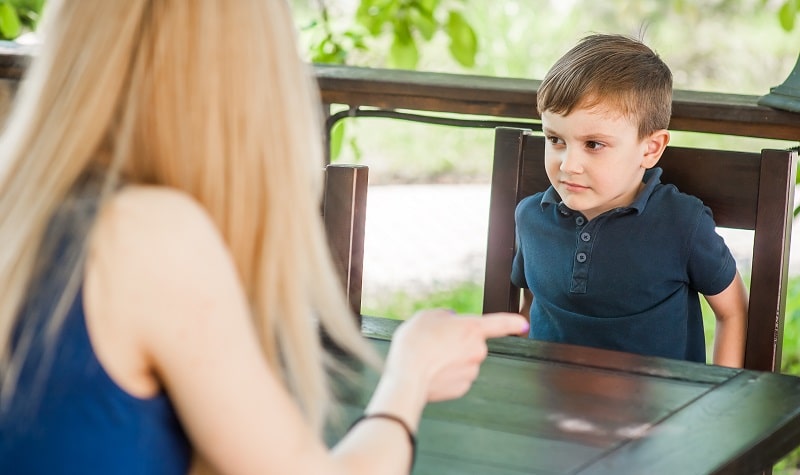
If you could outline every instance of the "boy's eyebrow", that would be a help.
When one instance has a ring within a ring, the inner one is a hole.
[[[542,132],[546,135],[559,135],[557,132],[545,126],[542,127]]]
[[[612,135],[600,133],[591,133],[576,137],[577,139],[582,141],[601,140],[610,140],[615,137]],[[545,135],[552,135],[561,136],[561,134],[547,127],[542,126],[542,130]]]
[[[598,140],[611,140],[615,136],[606,134],[598,133],[592,133],[581,136],[577,136],[578,139],[583,141]]]

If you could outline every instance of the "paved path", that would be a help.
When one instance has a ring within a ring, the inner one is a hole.
[[[390,288],[416,289],[458,281],[472,280],[479,281],[484,269],[489,196],[489,185],[389,185],[370,187],[368,197],[365,245],[364,295]]]
[[[367,296],[393,289],[422,290],[454,282],[471,281],[482,282],[484,267],[488,217],[489,185],[392,185],[370,187],[368,199],[365,248],[364,293]],[[752,255],[752,240],[750,232],[720,229],[741,267],[748,268]],[[791,255],[790,274],[800,274],[800,223],[795,228]]]

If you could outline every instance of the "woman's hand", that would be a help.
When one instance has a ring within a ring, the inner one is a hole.
[[[418,313],[405,322],[395,331],[387,358],[383,375],[365,411],[366,414],[385,413],[399,418],[415,433],[426,402],[449,400],[463,396],[478,376],[480,365],[488,354],[486,339],[517,334],[527,331],[528,321],[520,315],[508,313],[483,316],[457,316],[454,312],[445,310],[426,310]],[[385,451],[387,437],[407,437],[401,426],[395,422],[374,418],[370,424],[361,423],[352,430],[345,441],[336,448],[346,452],[349,444],[375,445]],[[412,447],[396,444],[391,447]]]
[[[480,365],[487,355],[486,339],[519,334],[527,331],[528,323],[521,315],[508,313],[479,316],[459,316],[448,310],[426,310],[418,313],[402,324],[394,334],[390,351],[386,363],[385,377],[397,376],[401,380],[414,380],[423,387],[426,401],[440,401],[461,397],[467,392],[478,375]]]

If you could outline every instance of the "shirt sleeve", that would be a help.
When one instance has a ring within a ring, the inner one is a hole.
[[[737,270],[736,262],[724,240],[716,231],[716,227],[711,210],[707,207],[703,206],[699,213],[695,229],[689,240],[689,249],[687,269],[689,278],[689,285],[703,295],[715,295],[726,289],[734,279]]]

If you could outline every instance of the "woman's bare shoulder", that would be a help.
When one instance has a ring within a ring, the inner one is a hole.
[[[168,353],[176,340],[186,339],[187,329],[198,328],[197,321],[211,308],[227,315],[245,312],[244,298],[233,262],[221,236],[205,209],[187,194],[169,188],[148,186],[128,186],[111,197],[101,208],[91,233],[85,270],[84,303],[88,327],[95,352],[104,368],[118,384],[133,395],[152,396],[162,384],[156,376],[156,362],[176,359],[175,355]]]
[[[131,233],[138,239],[179,240],[186,233],[200,237],[207,233],[218,235],[216,228],[206,210],[191,196],[181,191],[168,187],[135,185],[137,186],[127,186],[113,196],[102,210],[98,220],[99,227],[107,226],[109,231],[117,229],[124,230],[127,234],[113,237],[124,239]]]
[[[219,231],[210,216],[202,206],[190,196],[180,191],[164,187],[146,186],[128,186],[113,196],[101,210],[91,236],[87,271],[93,271],[102,281],[114,286],[114,296],[164,298],[172,296],[179,300],[189,294],[238,284],[232,257]]]

